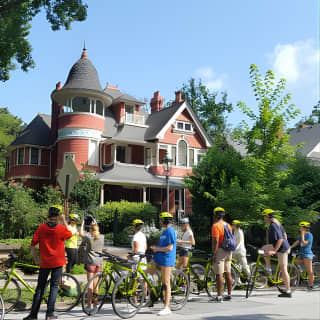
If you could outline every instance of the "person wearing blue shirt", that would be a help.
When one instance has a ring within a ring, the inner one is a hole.
[[[290,250],[290,246],[287,239],[287,235],[284,228],[280,223],[275,217],[276,211],[270,209],[266,209],[263,211],[264,221],[269,224],[269,240],[270,244],[264,245],[263,250],[265,251],[266,261],[267,268],[271,271],[270,259],[269,257],[277,254],[280,269],[284,282],[285,290],[281,290],[281,294],[277,295],[280,297],[291,298],[292,296],[290,285],[290,277],[287,269],[288,263],[288,255]]]
[[[291,246],[291,248],[293,248],[299,245],[300,245],[299,252],[299,258],[296,259],[295,264],[300,264],[304,263],[308,276],[308,289],[311,290],[313,289],[313,285],[314,277],[312,265],[313,254],[312,249],[313,236],[311,232],[310,231],[310,223],[308,222],[303,221],[299,223],[300,236],[297,239]]]
[[[172,269],[175,265],[176,257],[176,250],[177,238],[176,231],[173,229],[172,224],[173,217],[170,213],[166,212],[162,212],[160,215],[160,221],[164,229],[160,237],[159,246],[151,246],[151,248],[155,253],[152,260],[151,264],[158,267],[161,273],[162,283],[165,289],[164,309],[159,312],[158,315],[163,316],[171,314],[171,311],[169,307],[169,304],[171,296],[171,292],[170,281]],[[149,268],[147,272],[151,274],[154,273],[154,269]]]

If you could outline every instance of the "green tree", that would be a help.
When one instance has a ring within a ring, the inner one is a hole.
[[[97,207],[100,195],[100,181],[93,179],[93,171],[87,167],[83,169],[84,174],[82,175],[80,179],[75,185],[70,195],[70,201],[78,204],[78,205],[81,210],[85,210],[90,207]]]
[[[86,19],[87,13],[87,5],[81,0],[4,0],[0,2],[0,80],[7,81],[12,70],[16,69],[18,63],[23,71],[27,71],[35,65],[31,54],[32,48],[27,38],[30,32],[32,19],[43,9],[46,13],[46,18],[51,25],[52,30],[58,30],[63,26],[66,30],[70,29],[72,21],[82,21]]]
[[[10,114],[7,108],[0,108],[0,179],[3,179],[5,174],[5,164],[8,146],[10,145],[19,133],[21,133],[25,126],[25,125],[21,119]]]
[[[199,79],[198,82],[192,77],[185,85],[184,83],[181,89],[182,93],[182,98],[189,103],[189,104],[196,113],[200,120],[203,126],[209,135],[213,138],[224,133],[226,129],[227,125],[226,120],[226,113],[230,113],[233,109],[232,104],[227,102],[227,93],[223,91],[220,101],[218,101],[219,96],[219,92],[211,92]]]

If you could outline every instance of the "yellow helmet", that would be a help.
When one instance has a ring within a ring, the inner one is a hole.
[[[220,207],[216,207],[215,209],[214,207],[213,214],[216,214],[218,212],[225,212],[224,208]]]
[[[70,213],[69,216],[70,219],[75,221],[79,221],[80,219],[79,215],[78,214]]]
[[[133,224],[132,222],[133,226],[134,226],[138,224],[144,224],[144,222],[143,221],[139,219],[137,219],[133,220]]]
[[[63,211],[63,207],[60,205],[53,205],[49,207],[48,216],[50,217],[59,216]]]
[[[162,212],[160,215],[160,219],[163,218],[173,218],[173,216],[168,212]]]
[[[233,220],[232,224],[237,225],[242,223],[238,220]]]
[[[299,227],[304,227],[309,228],[310,227],[310,223],[305,221],[303,221],[299,223]]]
[[[263,216],[269,216],[271,214],[277,212],[272,209],[264,209],[262,213]]]

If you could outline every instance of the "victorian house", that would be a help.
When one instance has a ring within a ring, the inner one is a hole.
[[[85,167],[91,168],[95,173],[95,178],[101,182],[100,202],[125,200],[143,202],[149,201],[161,210],[167,210],[167,191],[169,188],[169,204],[170,212],[175,213],[182,209],[186,214],[192,211],[191,195],[183,184],[183,177],[192,174],[192,166],[196,165],[211,144],[210,139],[193,110],[181,97],[181,92],[176,92],[174,101],[169,107],[163,108],[163,99],[157,90],[150,101],[151,113],[147,114],[144,108],[144,102],[120,91],[117,86],[107,85],[102,89],[96,69],[88,58],[85,48],[81,57],[72,67],[64,86],[59,82],[51,94],[52,104],[51,115],[38,114],[9,147],[9,155],[6,168],[6,179],[13,179],[35,188],[45,184],[55,184],[57,172],[62,168],[66,157],[71,157],[80,172]],[[169,166],[164,163],[167,158],[171,159]]]

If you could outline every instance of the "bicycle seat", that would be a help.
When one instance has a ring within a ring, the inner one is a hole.
[[[262,254],[262,256],[265,252],[263,251],[265,250],[259,249],[257,250],[258,254]]]
[[[8,255],[9,259],[16,260],[18,260],[18,256],[16,255],[12,252],[11,251]]]

